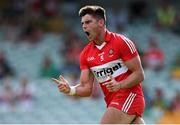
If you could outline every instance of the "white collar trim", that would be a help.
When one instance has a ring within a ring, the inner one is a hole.
[[[100,51],[106,44],[106,42],[103,42],[102,44],[98,46],[99,45],[95,45]]]

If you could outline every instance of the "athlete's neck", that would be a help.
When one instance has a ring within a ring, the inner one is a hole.
[[[100,45],[105,41],[106,29],[103,29],[97,36],[97,37],[94,41],[96,45]]]

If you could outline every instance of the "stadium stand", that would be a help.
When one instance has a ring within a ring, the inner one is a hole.
[[[99,120],[105,109],[103,99],[94,100],[90,98],[81,99],[71,98],[59,93],[54,83],[48,79],[39,79],[37,75],[40,61],[43,57],[43,54],[47,52],[47,51],[51,53],[52,57],[56,57],[60,56],[57,54],[59,43],[59,38],[52,36],[46,35],[46,40],[40,43],[40,45],[36,45],[36,47],[30,48],[24,44],[14,46],[10,43],[2,42],[0,43],[2,48],[8,55],[8,59],[10,62],[16,69],[18,76],[25,74],[31,77],[32,82],[36,88],[36,92],[34,93],[35,99],[35,103],[32,111],[26,112],[16,111],[0,112],[0,119],[1,123],[97,123]],[[167,102],[171,101],[172,97],[174,97],[176,92],[175,90],[179,90],[180,86],[179,81],[172,81],[169,77],[169,72],[168,72],[171,61],[172,62],[173,58],[178,51],[178,48],[180,48],[179,42],[179,38],[169,33],[156,33],[156,37],[158,38],[159,44],[165,53],[167,61],[165,68],[159,73],[154,72],[150,70],[145,70],[146,78],[142,84],[148,88],[148,93],[155,93],[156,88],[160,88],[163,89],[164,95]],[[131,26],[125,34],[136,36],[136,40],[141,48],[146,49],[148,43],[146,38],[153,32],[156,32],[149,26],[141,26],[142,27]],[[144,116],[147,123],[155,123],[164,112],[156,107],[152,107],[149,112]],[[56,63],[60,63],[58,59],[54,58]],[[145,32],[139,33],[143,28]],[[155,95],[151,94],[151,98],[154,98]],[[15,80],[16,82],[12,84],[17,84],[17,80]],[[174,47],[170,46],[174,43]],[[171,42],[168,42],[170,38]]]
[[[46,123],[50,124],[55,123],[74,123],[78,124],[83,123],[87,124],[96,123],[98,124],[106,108],[102,95],[100,98],[75,98],[62,94],[60,94],[55,84],[48,78],[39,78],[39,72],[40,66],[45,54],[50,55],[55,65],[58,66],[59,74],[64,74],[61,70],[63,68],[65,61],[65,56],[61,53],[64,47],[65,38],[67,34],[67,30],[72,30],[79,35],[82,40],[85,40],[78,17],[71,17],[62,13],[65,29],[63,29],[59,32],[48,31],[48,27],[44,26],[47,22],[45,21],[42,23],[44,30],[44,32],[41,38],[37,43],[33,44],[21,39],[21,34],[19,39],[5,39],[6,30],[6,17],[4,20],[0,19],[1,24],[0,25],[0,49],[6,54],[8,63],[15,70],[15,76],[9,78],[10,80],[10,84],[13,88],[13,91],[16,92],[15,89],[19,84],[21,76],[27,76],[30,82],[30,85],[34,86],[35,90],[33,94],[33,104],[31,108],[23,111],[18,105],[16,98],[14,98],[15,106],[12,110],[2,107],[3,101],[0,97],[0,123],[3,124],[9,123],[22,124],[33,123],[42,124]],[[143,116],[147,124],[165,123],[159,119],[161,119],[169,112],[174,98],[180,93],[180,83],[179,79],[172,79],[170,73],[173,62],[179,53],[180,43],[180,39],[179,35],[174,33],[169,30],[162,30],[160,31],[155,29],[153,22],[135,21],[135,23],[128,23],[124,31],[119,33],[121,33],[133,39],[137,45],[138,49],[142,51],[142,57],[144,51],[148,49],[149,42],[148,38],[152,36],[156,38],[159,46],[162,50],[165,56],[165,63],[163,68],[158,72],[149,69],[145,69],[145,74],[146,78],[143,82],[143,87],[147,89],[144,90],[146,102],[146,106]],[[70,3],[64,1],[59,5],[64,6],[60,9],[73,7],[72,13],[70,9],[67,13],[65,10],[58,10],[70,15],[74,15],[75,11],[80,5],[74,2]],[[41,12],[32,13],[36,10],[33,10],[27,14],[36,19]],[[48,20],[52,16],[48,14],[48,17],[40,17],[40,20]],[[0,79],[0,89],[3,89],[4,79]],[[112,24],[108,24],[109,29],[115,30]],[[74,80],[71,75],[65,77],[72,81]],[[157,98],[162,96],[162,100],[158,102]],[[42,4],[35,3],[36,7]],[[176,104],[180,103],[178,98]],[[108,6],[107,1],[104,4]],[[23,28],[17,27],[23,31]],[[1,90],[0,96],[3,94]],[[95,91],[100,91],[99,88]],[[175,122],[180,124],[180,121]],[[81,0],[81,4],[84,4]],[[112,7],[108,8],[112,10]]]

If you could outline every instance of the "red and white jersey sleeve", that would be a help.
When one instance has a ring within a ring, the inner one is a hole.
[[[120,41],[120,48],[121,46],[120,51],[121,57],[123,61],[126,61],[133,58],[134,57],[138,55],[138,53],[134,44],[131,40],[126,37],[122,35],[119,35],[121,40]]]
[[[82,51],[80,55],[80,69],[83,70],[81,69],[86,69],[90,67],[88,65],[86,59],[85,51]]]

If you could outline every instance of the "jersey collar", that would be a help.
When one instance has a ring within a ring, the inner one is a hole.
[[[104,42],[109,42],[111,39],[112,33],[106,29],[105,34]],[[93,40],[92,42],[95,44]]]
[[[97,49],[98,48],[100,51],[106,44],[107,43],[111,40],[112,33],[106,29],[105,36],[103,44],[99,46],[97,45],[93,42]]]

